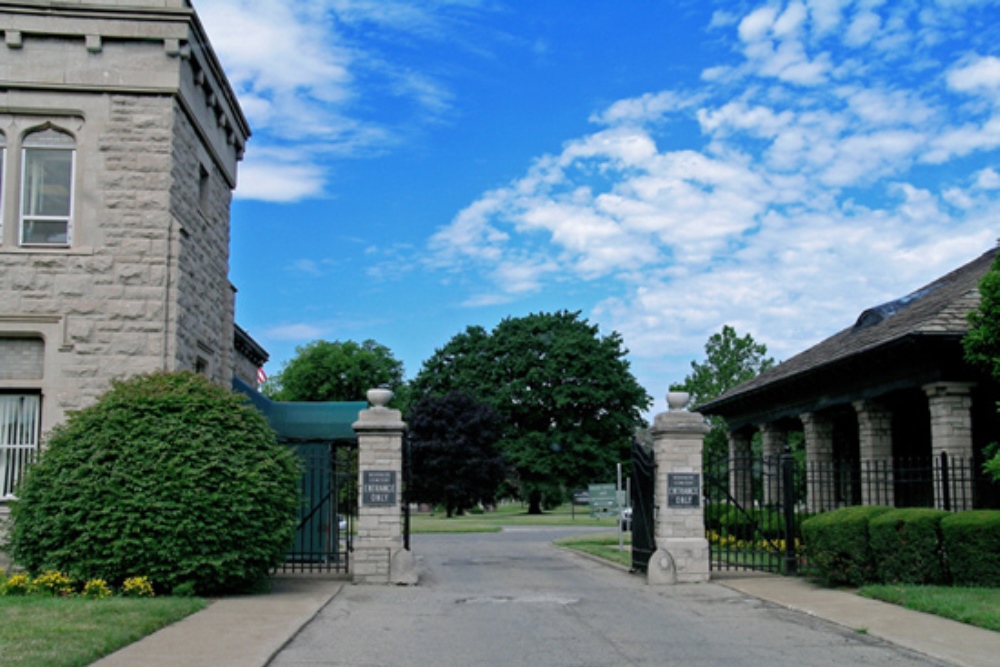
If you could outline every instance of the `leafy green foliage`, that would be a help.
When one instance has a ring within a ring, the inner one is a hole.
[[[969,314],[970,329],[962,341],[967,361],[989,373],[995,379],[1000,380],[1000,255],[996,256],[990,269],[979,282],[980,303],[977,309]],[[995,447],[984,465],[984,471],[995,480],[1000,480],[1000,454]]]
[[[492,503],[506,472],[502,456],[495,446],[502,433],[502,417],[488,405],[476,401],[468,395],[460,392],[453,392],[443,396],[427,396],[411,406],[406,418],[409,428],[413,475],[410,497],[412,501],[443,505],[449,517],[473,507],[478,503]]]
[[[949,515],[947,511],[924,508],[905,508],[886,513],[872,519],[869,524],[870,544],[877,571],[878,580],[885,583],[922,584],[946,584],[948,579],[944,556],[940,525],[943,518]]]
[[[8,547],[13,559],[33,572],[56,569],[78,580],[100,578],[117,587],[131,576],[146,576],[162,591],[185,585],[204,595],[248,589],[281,560],[293,536],[299,503],[297,461],[278,441],[264,418],[241,397],[190,372],[160,373],[119,381],[95,405],[73,414],[54,430],[37,463],[28,469],[12,508]]]
[[[801,528],[811,574],[831,585],[848,584],[856,586],[876,581],[876,565],[870,545],[869,532],[869,522],[879,515],[889,512],[892,508],[880,506],[854,506],[820,514],[804,521]]]
[[[712,335],[705,344],[706,359],[703,363],[691,361],[692,372],[682,383],[671,385],[670,390],[689,392],[691,399],[691,410],[697,410],[700,405],[716,398],[728,391],[773,367],[776,360],[767,356],[766,345],[757,343],[750,334],[740,337],[732,326],[725,325],[721,331]],[[728,456],[728,430],[723,417],[713,416],[709,418],[711,429],[705,438],[705,450],[706,461]]]
[[[364,401],[368,389],[386,386],[397,394],[391,406],[400,406],[405,396],[403,363],[395,359],[388,348],[372,340],[367,340],[360,344],[353,341],[332,341],[317,340],[296,349],[296,356],[284,365],[282,370],[265,384],[264,393],[274,400],[287,401]]]
[[[978,510],[953,514],[942,519],[941,524],[944,545],[953,581],[956,585],[973,586],[1000,587],[1000,511],[992,510]]]
[[[564,311],[504,319],[490,334],[481,327],[471,327],[457,335],[427,360],[412,385],[414,399],[463,391],[488,404],[504,417],[504,432],[498,446],[516,475],[512,481],[520,498],[528,499],[530,513],[539,513],[543,506],[561,503],[568,490],[609,479],[617,462],[628,459],[633,434],[643,423],[641,412],[650,405],[650,397],[631,374],[619,333],[601,336],[597,327],[580,318],[580,314]]]

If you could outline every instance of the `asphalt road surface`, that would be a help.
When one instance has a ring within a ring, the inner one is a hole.
[[[859,633],[742,595],[716,584],[651,587],[642,579],[550,545],[553,539],[579,530],[519,527],[498,534],[414,535],[412,539],[421,577],[418,587],[346,586],[316,618],[274,658],[273,667],[335,666],[354,667],[506,667],[713,666],[740,667],[889,665],[903,667],[938,667],[942,664]]]

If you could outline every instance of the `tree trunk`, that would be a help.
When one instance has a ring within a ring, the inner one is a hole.
[[[529,496],[529,502],[528,515],[538,515],[543,514],[541,504],[542,497],[540,492],[532,492]]]

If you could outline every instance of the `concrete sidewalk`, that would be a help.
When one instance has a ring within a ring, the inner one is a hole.
[[[276,653],[332,599],[347,581],[315,578],[275,578],[270,593],[250,596],[238,596],[212,601],[207,608],[138,641],[94,663],[93,667],[253,667],[265,667]]]
[[[905,609],[899,606],[865,598],[848,591],[830,589],[813,584],[802,578],[748,573],[736,573],[713,577],[712,581],[742,593],[832,622],[948,663],[964,667],[994,667],[1000,663],[1000,633],[982,629],[932,615]]]
[[[269,594],[226,598],[212,602],[206,609],[93,663],[95,667],[264,667],[348,582],[343,580],[292,578],[277,578]],[[712,583],[855,630],[960,667],[993,667],[1000,663],[1000,634],[889,604],[863,598],[851,592],[820,587],[800,578],[750,573],[733,573],[713,577]]]

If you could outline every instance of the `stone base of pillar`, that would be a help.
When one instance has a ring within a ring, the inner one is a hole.
[[[651,585],[670,585],[688,583],[703,583],[709,581],[709,542],[703,538],[667,538],[657,540],[657,549],[649,560],[647,572],[647,582]]]
[[[355,545],[351,568],[353,583],[358,584],[379,584],[416,585],[419,581],[413,554],[400,546],[388,546],[378,543],[368,544],[358,541]]]
[[[391,560],[390,567],[390,583],[398,585],[416,585],[418,582],[418,575],[415,560],[412,552],[405,549],[401,549],[394,554]]]

